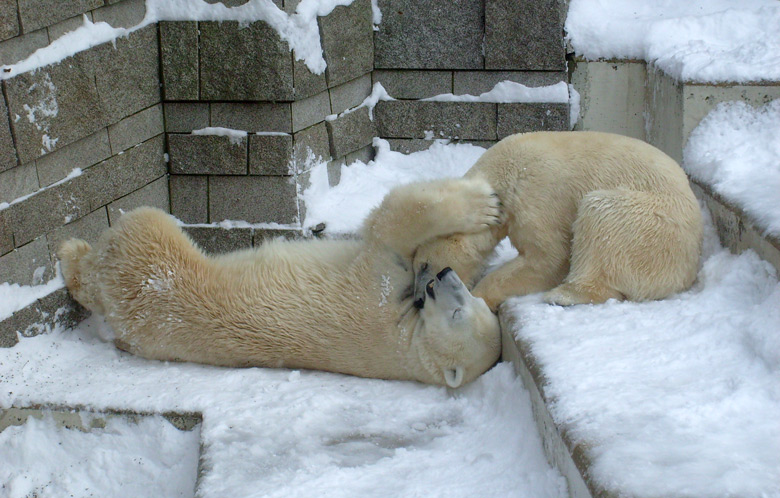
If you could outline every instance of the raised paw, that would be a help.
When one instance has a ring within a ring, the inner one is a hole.
[[[543,299],[545,303],[563,306],[570,306],[580,304],[598,304],[606,302],[609,299],[623,300],[624,296],[618,292],[610,289],[597,289],[593,288],[587,289],[583,288],[571,283],[564,283],[544,294]]]
[[[503,221],[501,203],[498,195],[485,180],[462,179],[455,182],[449,190],[447,202],[451,208],[450,215],[454,223],[452,233],[473,233],[481,231],[493,226],[500,225]]]

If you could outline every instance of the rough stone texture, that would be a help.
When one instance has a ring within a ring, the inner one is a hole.
[[[392,70],[378,70],[373,73],[374,82],[380,82],[392,98],[403,99],[420,99],[453,92],[453,73],[449,71]]]
[[[82,307],[71,298],[65,288],[61,288],[39,299],[30,305],[16,312],[10,317],[0,322],[0,347],[11,347],[18,342],[18,333],[26,337],[34,336],[49,330],[56,324],[66,327],[73,327],[88,316],[89,312]]]
[[[200,22],[201,98],[205,100],[254,100],[289,101],[293,99],[292,59],[287,43],[282,40],[273,28],[261,20],[243,28],[236,22]]]
[[[108,132],[111,146],[112,154],[116,154],[138,144],[163,133],[163,116],[161,103],[151,107],[124,119],[108,128]]]
[[[296,191],[296,186],[292,177],[271,176],[250,176],[246,177],[216,176],[209,176],[209,203],[210,223],[226,220],[243,220],[251,223],[270,222],[288,224],[296,222],[298,218]]]
[[[569,129],[569,104],[511,103],[513,104],[498,104],[497,132],[499,140],[512,134],[533,131],[547,130],[564,131]]]
[[[375,43],[374,64],[376,68],[437,69],[483,69],[482,45],[484,28],[482,2],[467,0],[434,0],[423,2],[412,0],[379,0],[378,4],[384,16],[374,39]]]
[[[39,187],[36,169],[34,163],[27,164],[18,166],[6,171],[0,173],[0,203],[5,202],[10,202],[18,198],[35,192]]]
[[[38,49],[47,46],[49,41],[48,34],[46,29],[41,29],[36,31],[12,38],[0,43],[0,65],[16,63],[26,58]]]
[[[122,214],[140,206],[147,206],[156,207],[167,212],[170,212],[170,206],[168,184],[168,176],[163,176],[158,179],[139,189],[107,205],[109,218],[109,222],[112,226],[118,221]]]
[[[567,74],[563,71],[455,71],[453,81],[453,93],[457,95],[471,94],[476,95],[490,91],[497,83],[508,80],[522,84],[529,87],[537,87],[553,85],[563,81],[567,81]]]
[[[240,138],[240,143],[233,143],[234,139],[228,137],[212,135],[168,134],[169,160],[170,172],[174,174],[224,174],[243,175],[247,174],[247,137]]]
[[[304,60],[294,60],[293,65],[294,99],[298,100],[312,96],[323,91],[327,90],[327,85],[325,73],[319,74],[312,73],[305,64]]]
[[[126,117],[161,101],[159,70],[159,50],[156,26],[151,25],[132,33],[128,38],[121,37],[116,40],[116,50],[111,43],[102,44],[96,54],[98,58],[95,74],[98,91],[103,101],[109,124],[114,123]]]
[[[559,0],[485,0],[485,69],[553,70],[564,71],[566,67],[563,39],[563,20],[560,13]]]
[[[71,238],[75,237],[83,239],[90,243],[94,243],[109,225],[106,208],[100,208],[76,220],[49,232],[46,236],[49,252],[54,262],[56,259],[56,253],[61,243]]]
[[[91,21],[93,21],[93,17],[91,12],[88,12],[81,15],[78,15],[57,23],[46,28],[48,32],[49,40],[51,43],[66,33],[74,30],[83,25],[85,16]]]
[[[11,168],[17,165],[17,158],[9,121],[8,118],[8,110],[5,103],[5,99],[0,96],[0,172]]]
[[[0,2],[0,41],[2,41],[17,36],[19,33],[19,27],[17,11],[17,3],[13,1]]]
[[[91,50],[66,59],[62,63],[45,67],[38,71],[21,74],[4,82],[10,115],[20,162],[25,163],[47,153],[75,142],[95,132],[107,124],[104,104],[99,95],[88,54]],[[16,114],[21,119],[13,119]],[[55,107],[58,111],[53,116]]]
[[[86,177],[89,191],[90,211],[107,204],[157,179],[166,174],[166,167],[163,157],[163,136],[161,135],[131,149],[123,154],[115,156],[90,168],[82,177]]]
[[[377,136],[377,125],[369,117],[369,109],[364,107],[350,113],[342,115],[338,119],[326,122],[330,142],[331,156],[335,158],[339,158],[356,151],[372,143],[373,137]]]
[[[164,110],[165,132],[188,133],[194,130],[201,129],[209,126],[209,103],[166,103],[162,106]]]
[[[292,167],[292,135],[249,135],[249,175],[290,175]]]
[[[9,222],[6,221],[8,210],[0,210],[0,255],[4,255],[14,249],[12,229]]]
[[[330,89],[330,96],[331,112],[336,114],[359,105],[371,94],[372,88],[371,75],[367,74],[342,85]]]
[[[171,213],[173,215],[185,223],[208,223],[208,181],[206,176],[186,175],[169,175],[169,185]]]
[[[291,105],[284,103],[211,103],[211,126],[235,129],[251,132],[283,132],[288,133],[292,132],[291,123]]]
[[[300,173],[309,169],[315,165],[317,161],[327,161],[331,159],[328,132],[325,123],[323,122],[316,125],[296,133],[293,137],[293,168],[296,173]]]
[[[192,238],[194,242],[208,254],[222,254],[252,247],[252,228],[236,228],[226,229],[216,226],[183,226],[184,231]]]
[[[95,22],[106,22],[113,27],[130,28],[139,24],[144,18],[146,13],[145,0],[123,0],[123,1],[100,8],[94,11],[93,15]]]
[[[350,6],[338,6],[327,16],[318,18],[324,55],[327,66],[325,72],[329,88],[346,82],[370,72],[373,68],[373,28],[371,0],[355,0]]]
[[[325,116],[331,114],[330,107],[330,98],[328,92],[323,92],[303,100],[298,101],[291,103],[292,121],[293,133],[309,127],[324,120]]]
[[[10,206],[7,210],[6,218],[12,229],[14,236],[14,242],[17,247],[25,244],[43,234],[78,218],[90,212],[89,205],[89,195],[86,187],[85,176],[81,175],[61,184],[42,190],[25,200]]]
[[[480,102],[472,103],[457,102],[385,101],[378,103],[374,110],[374,116],[380,137],[393,138],[424,138],[433,131],[433,138],[447,138],[479,140],[496,140],[496,104]]]
[[[169,100],[197,100],[199,96],[198,26],[196,22],[159,22],[161,64],[164,87],[164,99]]]
[[[97,8],[103,6],[103,0],[17,0],[22,28],[25,33],[44,27],[49,26],[63,20],[73,16],[78,15]]]
[[[39,285],[49,280],[53,275],[53,267],[49,255],[46,237],[42,236],[16,249],[0,258],[0,282],[9,282],[24,285]]]
[[[391,150],[407,154],[426,150],[434,144],[434,140],[416,139],[387,139]],[[496,143],[498,140],[452,140],[448,143],[459,144],[457,143],[469,144],[487,149]]]
[[[64,178],[76,167],[85,170],[91,166],[110,157],[111,153],[107,130],[104,128],[95,133],[72,144],[57,150],[40,158],[35,161],[39,180],[42,187],[47,186]]]
[[[375,155],[375,151],[372,145],[367,146],[346,155],[345,164],[348,166],[357,161],[363,162],[365,164],[374,159]],[[336,182],[332,186],[338,183],[338,179]]]

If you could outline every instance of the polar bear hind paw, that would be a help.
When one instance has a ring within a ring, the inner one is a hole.
[[[626,298],[621,293],[612,289],[603,288],[601,289],[583,287],[572,283],[564,283],[546,293],[543,298],[544,302],[551,304],[562,306],[570,306],[580,304],[598,304],[603,303],[610,299],[624,300]]]
[[[499,197],[487,182],[474,180],[461,180],[451,192],[453,202],[449,204],[452,208],[452,216],[462,224],[459,230],[452,231],[468,233],[478,232],[492,226],[500,225],[504,222],[504,218]]]

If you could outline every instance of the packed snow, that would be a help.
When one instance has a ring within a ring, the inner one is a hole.
[[[33,303],[39,299],[64,286],[64,282],[59,272],[56,276],[44,284],[30,285],[30,286],[7,282],[0,283],[0,321],[9,317],[15,312]],[[40,267],[42,271],[45,271],[45,267]]]
[[[680,80],[702,82],[744,82],[780,79],[780,4],[775,0],[695,0],[689,1],[659,0],[571,0],[565,26],[567,37],[576,54],[591,60],[606,59],[637,59],[651,62],[668,74]]]
[[[736,257],[720,247],[708,218],[703,263],[696,285],[689,291],[661,301],[638,303],[611,301],[603,305],[583,305],[566,308],[542,304],[538,295],[512,299],[504,304],[504,311],[515,315],[519,323],[515,336],[526,341],[543,369],[554,421],[568,430],[576,444],[585,443],[592,458],[591,477],[605,487],[629,496],[689,496],[710,497],[729,496],[780,497],[780,298],[780,287],[774,268],[750,251]]]
[[[683,166],[689,175],[700,182],[710,186],[727,200],[743,208],[759,227],[771,234],[780,237],[780,125],[780,100],[776,100],[759,108],[740,102],[721,103],[705,117],[691,134],[684,150]]]

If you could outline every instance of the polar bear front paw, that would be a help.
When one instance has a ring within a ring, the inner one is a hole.
[[[449,188],[444,202],[445,208],[449,212],[445,213],[453,223],[451,233],[474,233],[503,223],[503,216],[499,197],[487,182],[480,180],[459,180]]]

